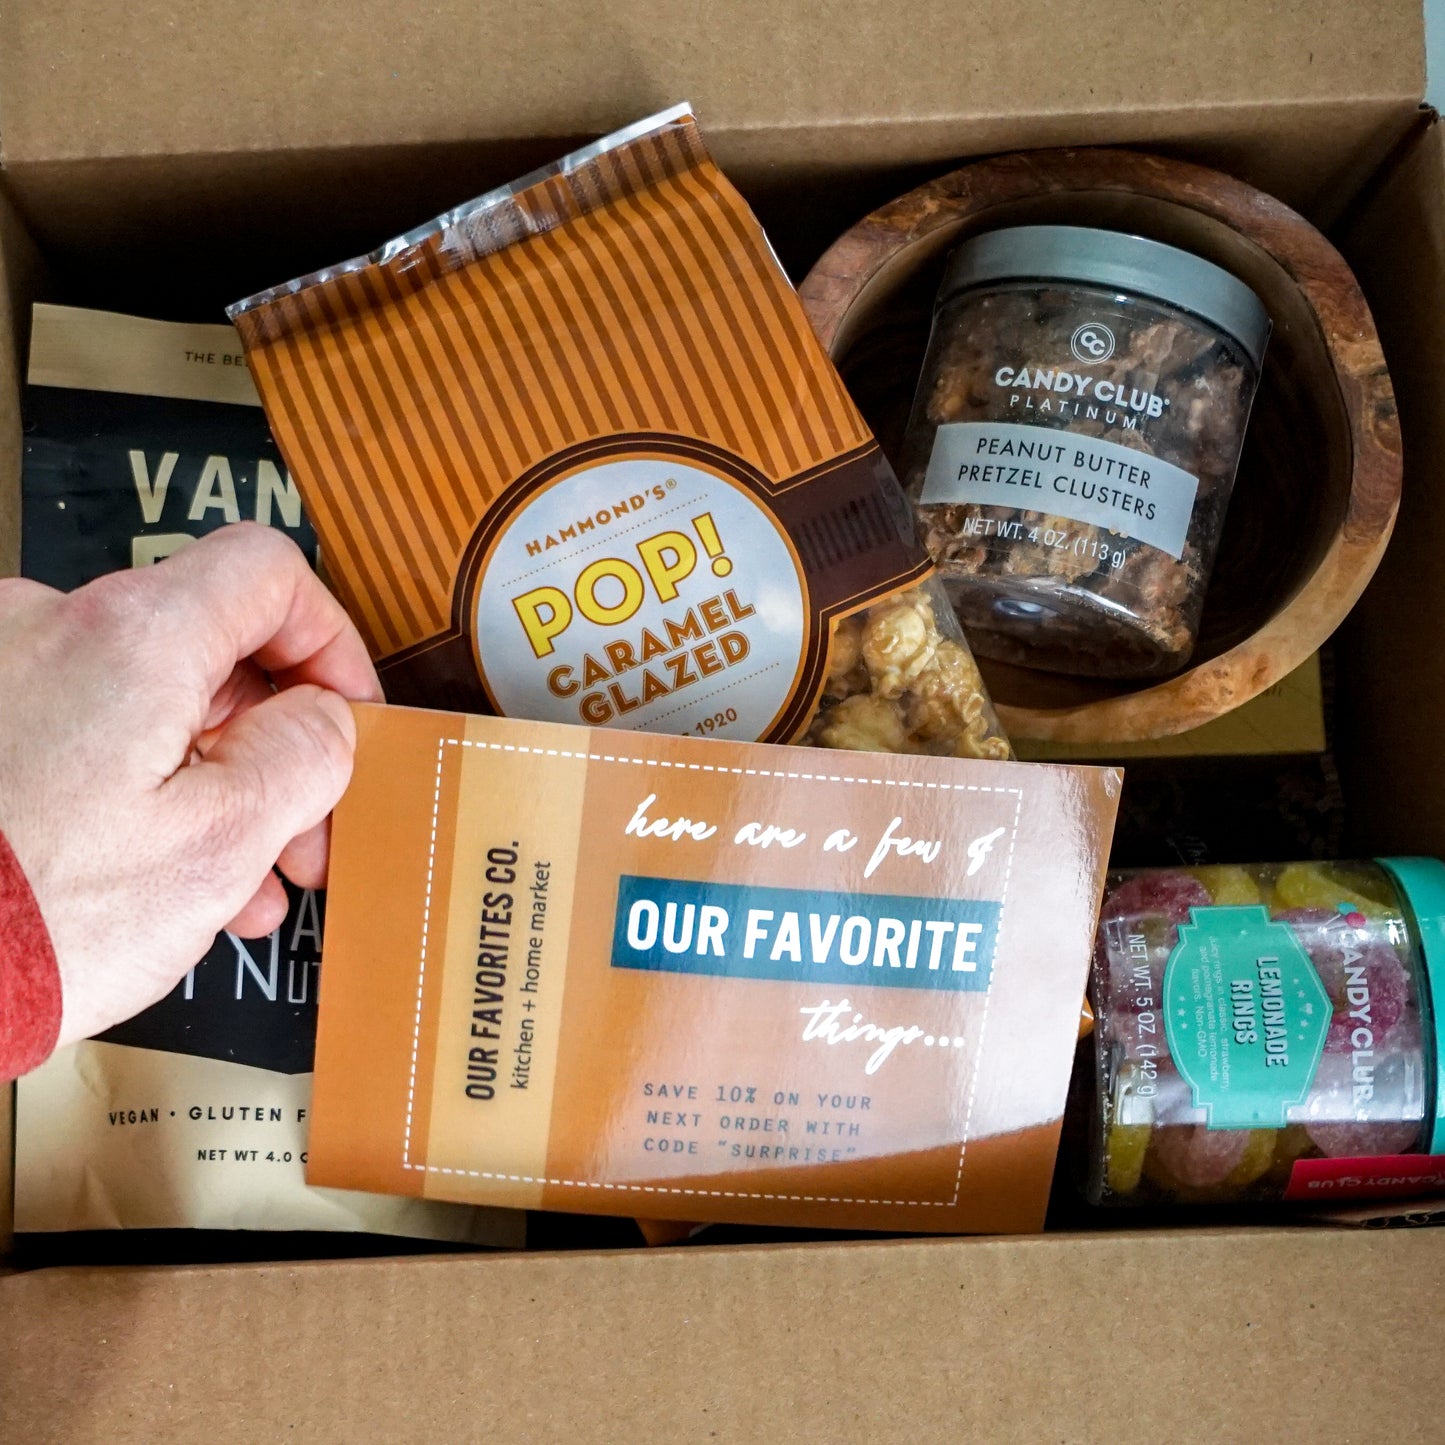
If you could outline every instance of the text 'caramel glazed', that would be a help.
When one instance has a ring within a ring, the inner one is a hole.
[[[594,726],[886,751],[1003,759],[1010,754],[956,620],[938,586],[896,479],[817,341],[755,217],[708,157],[687,107],[678,107],[596,143],[358,258],[260,294],[230,309],[276,436],[313,517],[334,584],[368,641],[392,701]]]

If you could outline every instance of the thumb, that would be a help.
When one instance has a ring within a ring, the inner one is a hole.
[[[208,748],[204,758],[176,772],[166,787],[189,816],[209,821],[210,835],[230,856],[211,860],[235,870],[242,901],[250,897],[264,871],[270,869],[289,843],[326,819],[350,781],[357,729],[350,708],[338,693],[313,685],[299,683],[256,704],[226,724]]]

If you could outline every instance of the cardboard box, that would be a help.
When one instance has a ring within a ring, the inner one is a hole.
[[[19,440],[15,382],[29,296],[173,316],[217,316],[221,303],[367,246],[590,136],[685,96],[697,106],[718,159],[755,201],[784,258],[799,274],[825,242],[874,203],[967,156],[1054,143],[1132,143],[1216,164],[1274,191],[1332,229],[1366,283],[1393,370],[1409,456],[1402,523],[1384,568],[1340,642],[1340,754],[1355,811],[1353,850],[1445,852],[1445,764],[1439,744],[1445,653],[1432,639],[1445,612],[1445,408],[1445,139],[1419,107],[1424,60],[1418,0],[1184,3],[887,7],[835,0],[794,12],[750,0],[491,7],[446,0],[417,11],[374,0],[194,7],[16,0],[0,18],[0,133],[3,137],[0,566],[14,570]],[[1114,1439],[1210,1436],[1432,1440],[1440,1437],[1434,1375],[1445,1344],[1445,1235],[1436,1230],[1369,1232],[1282,1224],[1248,1229],[1100,1231],[1023,1240],[880,1241],[177,1269],[52,1269],[0,1278],[0,1416],[6,1438],[71,1442],[298,1436],[370,1440],[498,1433],[521,1439]]]

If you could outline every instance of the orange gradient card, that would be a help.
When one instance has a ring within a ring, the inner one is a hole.
[[[335,817],[308,1172],[312,1184],[517,1207],[834,1228],[948,1232],[1038,1230],[1043,1223],[1120,780],[1117,771],[731,744],[408,709],[361,706],[355,778]]]

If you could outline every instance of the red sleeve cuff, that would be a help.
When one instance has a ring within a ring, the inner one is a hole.
[[[62,996],[59,971],[49,934],[28,882],[6,838],[0,832],[0,1083],[14,1079],[43,1062],[55,1048],[61,1022]]]

